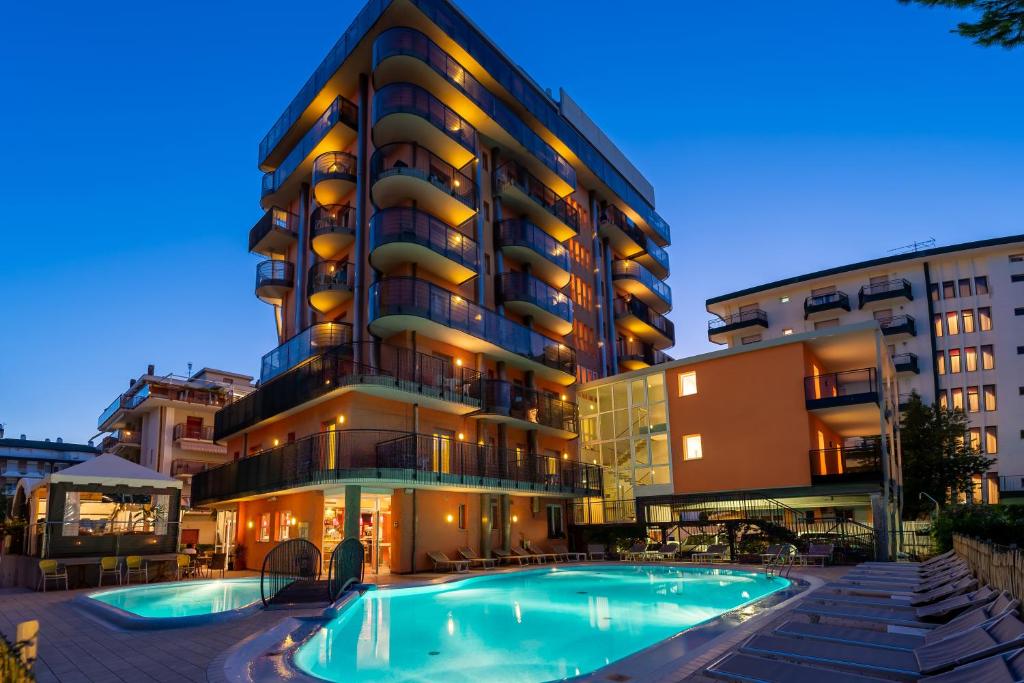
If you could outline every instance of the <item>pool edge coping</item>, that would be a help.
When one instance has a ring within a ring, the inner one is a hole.
[[[725,637],[742,629],[745,633],[752,621],[756,623],[801,599],[809,590],[822,586],[824,581],[811,576],[804,576],[798,571],[786,578],[790,586],[739,606],[694,626],[689,627],[630,655],[591,672],[563,680],[577,683],[624,680],[649,680],[645,676],[684,665],[722,642]],[[229,683],[267,683],[284,679],[292,683],[326,683],[326,679],[310,675],[295,665],[294,658],[299,649],[327,623],[349,608],[366,591],[349,591],[317,616],[286,617],[266,631],[251,635],[228,650],[220,672]],[[790,591],[783,600],[760,609],[754,614],[714,635],[690,651],[674,654],[670,651],[686,646],[686,634],[695,633],[704,636],[710,630],[721,627],[728,618],[735,618],[738,612],[759,606]],[[453,575],[429,579],[400,587],[381,588],[382,591],[445,585],[482,577],[544,569],[544,565],[526,568],[517,567],[483,574]],[[755,565],[649,562],[630,562],[636,566],[678,566],[683,568],[722,569],[758,574],[764,569]],[[614,561],[596,563],[576,562],[546,565],[548,569],[560,566],[596,567],[601,565],[622,566]],[[643,657],[656,666],[642,666]],[[615,675],[627,678],[608,678]]]

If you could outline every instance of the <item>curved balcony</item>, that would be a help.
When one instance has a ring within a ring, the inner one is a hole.
[[[524,162],[562,197],[576,188],[576,174],[571,165],[510,107],[481,83],[443,49],[422,33],[412,28],[398,27],[382,31],[374,41],[373,52],[374,86],[380,89],[391,83],[413,83],[424,88],[451,109],[473,120],[476,129],[510,149],[518,151]]]
[[[713,319],[708,323],[708,338],[712,343],[724,344],[728,342],[728,336],[737,331],[753,327],[768,328],[769,324],[766,312],[759,309],[742,311],[738,313]]]
[[[533,370],[539,375],[563,385],[575,383],[576,363],[575,351],[560,341],[547,337],[432,283],[409,277],[390,277],[373,284],[370,289],[370,329],[375,335],[386,337],[402,332],[415,330],[429,337],[475,353],[482,353],[525,370]]]
[[[409,83],[396,83],[381,87],[374,95],[373,117],[373,140],[376,147],[398,142],[413,140],[422,144],[456,168],[461,168],[476,157],[476,131],[468,122],[423,88]]]
[[[614,205],[607,205],[602,210],[599,216],[598,232],[601,237],[606,238],[614,251],[624,257],[633,257],[643,252],[647,241],[647,237],[631,218]]]
[[[804,304],[804,315],[805,321],[810,316],[817,313],[839,310],[851,311],[848,294],[840,291],[833,292],[819,295],[813,295],[806,298]]]
[[[354,241],[356,225],[356,209],[349,204],[320,206],[313,211],[311,222],[311,246],[314,252],[321,258],[327,260],[335,259]]]
[[[260,380],[261,385],[301,363],[334,348],[352,343],[352,325],[345,322],[321,322],[312,325],[266,354],[262,357]]]
[[[573,312],[571,300],[563,293],[529,274],[520,272],[506,272],[496,277],[498,294],[506,309],[524,316],[529,316],[539,325],[560,335],[569,335],[573,329]]]
[[[627,300],[617,296],[613,302],[615,320],[617,324],[639,339],[653,345],[657,348],[665,348],[675,345],[674,323],[666,317],[654,311],[640,300],[633,298]]]
[[[539,227],[528,221],[520,219],[506,219],[497,223],[495,237],[496,245],[504,254],[521,263],[530,265],[532,271],[549,284],[557,288],[565,287],[570,281],[569,253],[565,246]]]
[[[669,258],[666,250],[658,245],[651,239],[645,239],[645,250],[641,253],[632,258],[648,269],[656,277],[660,279],[664,279],[668,277],[670,271],[669,262]]]
[[[308,279],[308,297],[310,305],[321,313],[326,313],[334,310],[350,300],[353,296],[354,282],[354,265],[348,262],[337,261],[315,263],[309,270]]]
[[[271,207],[249,232],[249,252],[269,257],[286,254],[289,248],[296,240],[296,235],[298,216],[278,207]]]
[[[342,204],[344,199],[352,192],[356,185],[357,171],[357,161],[354,155],[343,152],[327,152],[317,157],[313,163],[312,184],[315,198],[318,204],[325,206]]]
[[[619,364],[624,371],[643,369],[660,363],[669,362],[672,358],[649,343],[643,342],[637,339],[619,339],[617,346],[617,356]]]
[[[510,423],[517,427],[527,430],[536,430],[562,438],[571,439],[578,435],[578,413],[576,404],[538,390],[501,380],[483,379],[480,383],[482,394],[480,411],[472,415],[493,421]]]
[[[257,264],[255,291],[256,296],[266,303],[280,305],[287,294],[294,286],[294,264],[288,261],[278,260],[267,260]]]
[[[327,108],[275,169],[264,174],[262,184],[261,204],[265,208],[275,205],[286,205],[309,175],[311,167],[315,165],[314,158],[325,151],[346,149],[355,139],[358,127],[358,106],[343,97],[338,97]]]
[[[413,208],[396,207],[377,211],[370,220],[370,261],[376,269],[387,272],[397,266],[408,263],[417,263],[432,272],[456,284],[460,284],[477,274],[478,268],[478,254],[476,241],[431,215]]]
[[[612,267],[612,278],[615,286],[637,298],[659,313],[664,313],[671,309],[672,304],[671,293],[669,286],[637,262],[628,260],[615,260]]]
[[[476,185],[470,175],[459,170],[417,143],[403,142],[382,146],[376,150],[371,160],[370,167],[371,196],[376,208],[388,208],[414,200],[416,205],[451,225],[460,225],[476,213]]]
[[[579,209],[542,182],[523,167],[513,162],[506,162],[495,171],[495,192],[507,205],[524,214],[533,222],[559,241],[564,242],[578,234],[581,222],[581,217]]]

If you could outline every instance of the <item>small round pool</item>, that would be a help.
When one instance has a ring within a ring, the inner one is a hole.
[[[789,581],[750,572],[690,567],[646,565],[604,565],[588,567],[569,567],[486,576],[434,586],[367,592],[311,637],[295,653],[293,663],[305,673],[331,681],[386,681],[505,682],[528,683],[554,680],[586,674],[653,645],[691,627],[788,587]]]
[[[257,577],[239,579],[199,580],[123,587],[89,594],[86,599],[94,609],[122,625],[133,627],[160,627],[196,624],[214,620],[219,616],[232,616],[261,602],[260,581]]]

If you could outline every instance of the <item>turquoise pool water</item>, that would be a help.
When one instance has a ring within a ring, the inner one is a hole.
[[[555,680],[588,673],[716,616],[789,586],[785,579],[767,579],[761,574],[718,569],[623,565],[552,569],[481,577],[446,585],[368,592],[302,646],[293,658],[298,669],[330,681],[504,682],[527,683]]]
[[[171,618],[213,614],[238,609],[261,600],[259,578],[251,579],[200,580],[166,584],[142,585],[91,594],[90,598],[113,606],[130,613],[147,618]]]

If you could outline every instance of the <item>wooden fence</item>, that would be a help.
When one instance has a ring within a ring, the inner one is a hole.
[[[953,547],[957,554],[966,560],[982,584],[988,584],[995,588],[1008,591],[1018,599],[1024,598],[1024,551],[1015,547],[1003,546],[956,534],[953,537]]]

